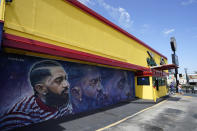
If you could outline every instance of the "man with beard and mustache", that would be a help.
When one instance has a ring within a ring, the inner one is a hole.
[[[76,72],[76,73],[72,75],[74,76],[73,79],[75,82],[76,83],[72,82],[73,83],[71,87],[72,103],[74,112],[76,113],[90,110],[105,106],[105,101],[107,101],[107,98],[102,85],[101,79],[101,75],[98,68],[94,66],[86,65],[81,66],[77,65],[72,67],[72,71],[73,73]]]
[[[105,83],[105,88],[106,86],[109,93],[110,103],[117,103],[121,101],[125,101],[130,99],[132,95],[131,86],[132,86],[130,82],[132,82],[129,79],[128,73],[125,71],[119,70],[115,70],[111,75],[110,79]]]
[[[34,95],[29,97],[25,97],[25,98],[18,102],[0,118],[0,130],[7,130],[28,125],[31,124],[40,122],[54,118],[56,118],[72,113],[72,107],[69,100],[69,90],[70,86],[68,82],[68,78],[67,73],[66,73],[61,65],[55,61],[47,60],[43,61],[41,61],[34,64],[30,70],[29,75],[29,81],[34,91]]]

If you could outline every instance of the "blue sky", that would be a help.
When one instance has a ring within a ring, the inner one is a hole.
[[[192,73],[197,70],[197,58],[196,60],[197,52],[197,0],[77,0],[79,1],[95,11],[109,20],[122,28],[156,50],[168,58],[168,63],[172,63],[171,56],[172,53],[170,45],[170,37],[175,37],[177,44],[177,54],[179,58],[179,66],[180,64],[179,72],[184,73],[184,68],[188,68],[188,73]]]

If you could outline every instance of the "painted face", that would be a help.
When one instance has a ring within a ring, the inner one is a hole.
[[[116,76],[115,80],[116,79],[114,83],[116,85],[114,85],[117,90],[123,90],[125,88],[126,78],[125,73],[123,72],[119,72],[114,76]]]
[[[109,88],[112,96],[113,97],[116,99],[122,99],[120,98],[122,97],[128,95],[130,89],[128,83],[127,75],[126,72],[118,71],[113,75],[113,76],[111,80],[110,81],[109,85],[107,85],[111,88]],[[121,97],[119,98],[117,97]]]
[[[75,88],[74,86],[71,90],[72,96],[73,99],[78,101],[82,101],[82,92],[80,87],[75,86]]]
[[[126,80],[124,76],[123,76],[119,77],[119,78],[117,82],[117,85],[116,85],[118,89],[123,90],[125,87],[125,82]]]
[[[101,78],[100,77],[99,73],[90,73],[92,74],[88,74],[83,80],[82,88],[83,90],[84,95],[85,95],[92,98],[96,99],[99,93],[102,92]]]
[[[66,73],[62,67],[57,66],[55,67],[50,67],[49,69],[51,73],[51,76],[47,77],[45,83],[46,88],[47,86],[48,92],[46,96],[46,102],[50,105],[59,106],[68,103],[69,97],[69,88],[70,86],[67,78],[67,74]]]
[[[121,72],[121,74],[116,78],[118,78],[117,81],[116,85],[117,93],[121,94],[121,97],[127,97],[127,98],[131,95],[130,88],[128,82],[128,80],[126,72]]]

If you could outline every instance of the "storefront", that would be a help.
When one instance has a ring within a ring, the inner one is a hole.
[[[154,100],[156,103],[157,98],[159,98],[165,96],[166,96],[167,92],[168,92],[167,85],[167,79],[168,73],[165,72],[165,70],[174,69],[174,68],[178,68],[176,65],[172,64],[163,64],[163,65],[151,67],[149,71],[140,71],[136,73],[136,78],[135,82],[136,84],[135,88],[136,92],[136,97],[138,97],[143,99],[147,99]]]
[[[36,123],[55,118],[104,107],[118,103],[118,102],[131,100],[136,97],[155,100],[155,97],[161,97],[167,94],[165,82],[167,72],[163,71],[154,71],[153,67],[167,64],[167,58],[138,39],[98,14],[75,0],[56,1],[46,0],[42,1],[38,0],[15,0],[10,2],[1,1],[1,11],[2,37],[0,63],[0,71],[1,75],[0,84],[1,99],[0,106],[0,129],[10,129]],[[152,91],[154,86],[160,84],[156,88],[157,91]]]

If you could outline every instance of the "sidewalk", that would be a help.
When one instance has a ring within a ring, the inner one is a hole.
[[[147,110],[137,114],[135,117],[131,117],[125,120],[118,124],[114,124],[113,126],[108,126],[107,128],[103,128],[103,129],[99,131],[132,131],[130,130],[139,131],[197,131],[197,102],[197,94],[196,96],[192,96],[176,94],[168,98],[167,100],[160,103],[152,107]]]
[[[43,130],[52,131],[65,131],[63,130],[70,131],[91,131],[99,129],[116,122],[127,117],[132,115],[142,110],[157,104],[152,101],[148,100],[136,99],[129,102],[123,102],[118,104],[114,106],[108,107],[104,109],[99,109],[94,111],[88,112],[83,113],[72,116],[67,116],[67,117],[54,120],[50,120],[45,122],[29,126],[17,129],[15,130],[30,131],[35,131],[33,130],[40,131],[45,131]],[[157,101],[157,103],[158,103],[165,99],[166,98],[162,98]]]

